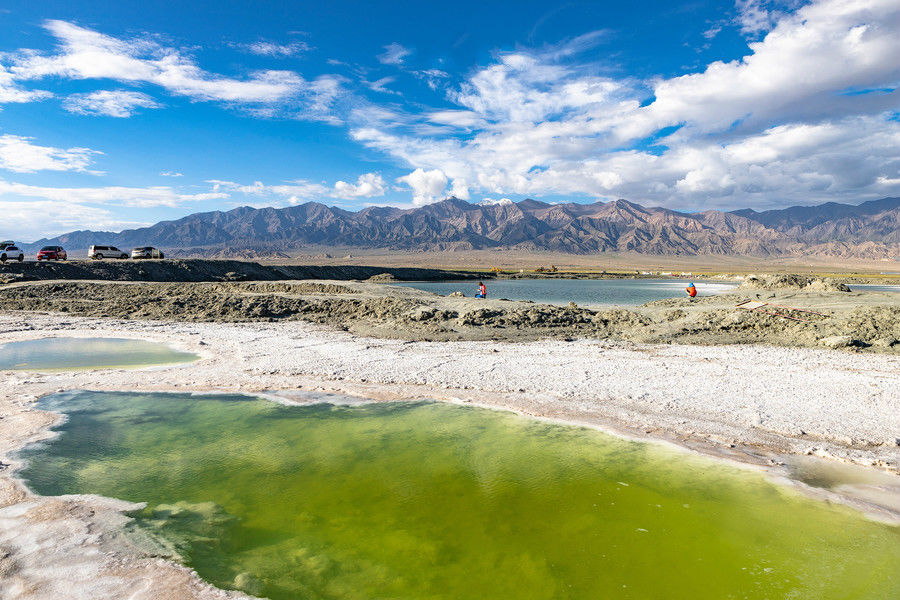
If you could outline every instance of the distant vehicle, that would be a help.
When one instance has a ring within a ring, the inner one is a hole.
[[[37,261],[46,260],[67,260],[67,252],[60,246],[44,246],[37,254]]]
[[[113,246],[108,246],[92,245],[89,249],[88,255],[89,259],[100,260],[107,258],[116,259],[126,259],[130,256],[121,250]]]
[[[24,259],[24,254],[17,246],[13,245],[9,245],[4,247],[0,251],[0,262],[4,263],[8,260],[17,260],[21,263]]]
[[[164,253],[155,247],[136,247],[131,252],[131,259],[164,259]]]

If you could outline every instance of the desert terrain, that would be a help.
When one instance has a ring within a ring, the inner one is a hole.
[[[332,279],[288,279],[292,270],[267,279],[255,266],[194,264],[190,260],[78,266],[81,277],[58,280],[59,271],[6,270],[8,284],[0,285],[0,344],[53,336],[131,338],[162,342],[200,355],[200,361],[182,366],[45,373],[7,371],[0,373],[0,566],[5,582],[0,598],[112,597],[151,598],[225,598],[242,596],[210,587],[148,539],[126,535],[128,503],[98,497],[70,496],[55,498],[36,496],[17,479],[17,448],[48,437],[59,416],[33,408],[43,395],[71,389],[264,393],[288,402],[304,402],[304,392],[333,392],[377,401],[427,399],[509,410],[534,417],[598,428],[621,435],[702,453],[762,471],[791,487],[824,500],[848,504],[879,520],[900,521],[900,303],[895,293],[856,291],[839,279],[792,275],[747,276],[731,293],[694,299],[676,298],[625,308],[592,308],[432,294],[389,284],[407,274],[391,267],[347,272],[327,268],[309,272]],[[806,485],[793,476],[794,457],[810,457],[832,465],[857,465],[874,476],[826,488]],[[802,320],[736,307],[747,300]],[[460,287],[469,296],[472,283]]]

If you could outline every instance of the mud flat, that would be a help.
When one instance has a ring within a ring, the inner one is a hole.
[[[162,283],[154,282],[63,281],[24,282],[0,286],[0,306],[6,310],[51,312],[71,315],[198,322],[260,322],[303,321],[326,324],[361,335],[415,341],[517,341],[584,338],[649,343],[718,345],[723,344],[761,344],[782,346],[846,348],[858,352],[900,354],[900,293],[856,291],[834,281],[792,277],[750,280],[733,293],[707,297],[666,299],[627,309],[589,309],[572,304],[562,307],[519,301],[442,296],[418,290],[369,282],[324,280],[243,282]],[[745,299],[768,304],[762,311],[741,310],[735,306]],[[812,312],[797,312],[783,307],[797,308]]]

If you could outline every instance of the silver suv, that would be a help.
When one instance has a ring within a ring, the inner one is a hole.
[[[5,262],[8,260],[16,260],[20,262],[24,261],[24,254],[16,245],[4,245],[0,251],[0,262]]]
[[[126,259],[130,256],[121,250],[113,246],[92,245],[89,249],[88,256],[90,259],[101,260],[106,258],[119,259]]]
[[[164,259],[164,253],[155,247],[138,247],[131,250],[131,259]]]

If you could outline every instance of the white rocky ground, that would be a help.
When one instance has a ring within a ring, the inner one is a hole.
[[[301,389],[332,391],[384,400],[429,398],[511,409],[526,414],[591,425],[650,439],[659,439],[756,464],[768,465],[778,475],[778,455],[812,453],[897,471],[900,464],[900,357],[835,351],[754,346],[649,346],[591,341],[545,341],[525,343],[463,342],[411,342],[366,338],[300,322],[229,324],[128,321],[0,312],[0,343],[48,336],[129,337],[165,342],[204,356],[193,365],[145,370],[112,370],[43,374],[0,371],[0,461],[8,465],[0,474],[0,598],[214,598],[228,595],[203,584],[188,570],[144,555],[116,532],[123,504],[93,497],[42,498],[31,495],[12,477],[16,464],[10,453],[29,441],[46,436],[54,416],[34,410],[31,403],[44,394],[71,389],[281,392]]]

